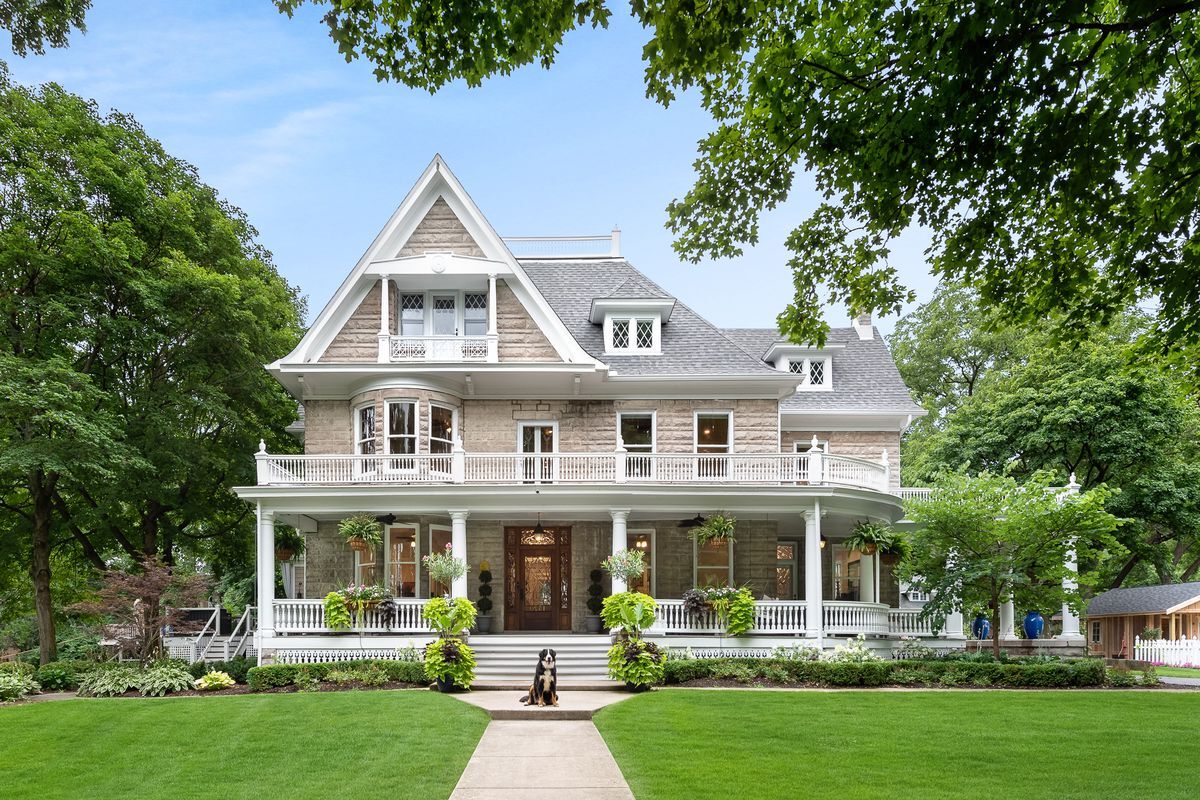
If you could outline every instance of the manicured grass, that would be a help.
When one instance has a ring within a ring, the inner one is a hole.
[[[976,798],[1006,797],[1028,799],[1200,798],[1200,775],[1182,764],[1195,764],[1200,756],[1196,719],[1200,716],[1200,693],[1088,691],[998,692],[773,692],[667,689],[636,697],[601,710],[595,720],[638,800],[726,800],[730,798],[835,800]]]
[[[1161,666],[1156,668],[1156,673],[1160,676],[1196,678],[1200,678],[1200,669],[1194,668],[1188,668]]]
[[[74,798],[169,798],[173,800],[284,800],[346,798],[448,798],[488,722],[485,712],[458,700],[424,690],[250,695],[217,697],[56,701],[0,708],[0,795],[7,800]]]

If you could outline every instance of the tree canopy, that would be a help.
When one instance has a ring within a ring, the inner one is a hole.
[[[1153,332],[1160,347],[1187,355],[1191,369],[1200,371],[1200,124],[1200,89],[1192,77],[1200,67],[1200,0],[1170,2],[1074,0],[1038,3],[847,0],[841,3],[720,0],[699,5],[689,0],[631,0],[630,12],[649,33],[643,52],[647,95],[665,107],[690,90],[714,119],[715,129],[699,143],[695,186],[666,210],[678,253],[687,260],[734,256],[758,240],[760,216],[789,198],[799,172],[808,173],[823,200],[787,237],[796,294],[777,320],[783,332],[798,341],[823,341],[827,328],[820,309],[825,301],[891,314],[914,298],[889,260],[893,240],[917,227],[933,234],[927,256],[936,275],[975,286],[985,303],[1027,322],[1057,312],[1065,329],[1078,332],[1142,300],[1159,304]],[[377,78],[433,91],[459,79],[472,86],[530,63],[550,68],[568,32],[580,27],[606,27],[613,12],[606,0],[513,0],[501,4],[398,0],[273,0],[283,14],[310,3],[325,9],[324,22],[342,55],[372,62]],[[63,43],[71,25],[80,25],[88,0],[13,0],[0,21],[11,28],[18,51]]]
[[[202,183],[191,166],[168,155],[131,117],[117,113],[102,115],[93,104],[52,84],[30,90],[13,84],[0,72],[0,387],[0,502],[15,522],[5,533],[23,538],[34,584],[43,661],[54,655],[50,551],[68,547],[103,572],[114,553],[138,563],[153,557],[170,563],[180,548],[218,562],[222,553],[244,553],[253,527],[248,508],[229,491],[230,486],[254,482],[252,453],[261,437],[286,450],[290,445],[283,430],[294,417],[295,404],[261,366],[291,350],[300,335],[302,308],[294,289],[280,277],[243,214]]]
[[[1119,520],[1104,509],[1110,493],[1102,487],[1080,494],[1054,486],[1052,474],[1041,473],[1020,484],[1011,478],[986,473],[973,477],[957,474],[945,475],[929,498],[915,500],[906,505],[907,515],[918,524],[911,537],[911,552],[899,568],[900,577],[916,590],[932,593],[922,613],[940,627],[949,613],[985,610],[992,621],[993,652],[999,656],[999,610],[1002,603],[1012,599],[1017,606],[1051,613],[1065,602],[1082,611],[1079,589],[1062,584],[1077,577],[1065,567],[1070,552],[1076,553],[1081,564],[1095,564],[1119,547],[1111,535]],[[1084,571],[1077,576],[1079,585],[1095,585],[1095,574]]]

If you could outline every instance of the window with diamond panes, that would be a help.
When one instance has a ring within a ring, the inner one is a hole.
[[[630,320],[614,320],[612,324],[612,329],[613,349],[628,349],[630,341]]]
[[[805,361],[800,360],[791,360],[789,363],[789,372],[796,374],[803,374]]]
[[[811,360],[809,364],[808,376],[810,385],[817,386],[824,385],[825,380],[825,365],[823,360]]]
[[[464,298],[464,334],[468,336],[479,336],[487,333],[487,295],[483,293],[465,293]]]
[[[401,334],[407,336],[420,336],[424,334],[424,296],[420,294],[404,294],[401,298]]]
[[[636,347],[639,349],[653,349],[654,341],[654,324],[652,320],[636,320]]]

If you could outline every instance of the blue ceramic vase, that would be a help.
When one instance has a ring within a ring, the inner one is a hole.
[[[1028,639],[1039,639],[1045,625],[1044,619],[1040,613],[1036,611],[1031,611],[1025,615],[1023,622],[1023,629]]]
[[[984,640],[990,638],[990,621],[982,614],[978,614],[973,621],[971,627],[972,635],[979,640]]]

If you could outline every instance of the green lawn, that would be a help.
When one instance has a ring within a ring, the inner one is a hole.
[[[602,709],[595,720],[638,800],[726,800],[730,798],[834,800],[974,798],[1132,799],[1200,798],[1200,774],[1187,767],[1200,759],[1197,721],[1200,717],[1200,693],[1166,692],[775,692],[674,690],[657,691]]]
[[[114,799],[229,800],[409,798],[420,800],[449,797],[488,721],[485,712],[455,699],[427,691],[371,691],[148,699],[75,700],[0,707],[0,795],[7,800],[74,798]]]
[[[1157,673],[1161,677],[1165,676],[1174,677],[1200,678],[1200,669],[1194,668],[1188,668],[1161,666],[1155,668]]]

